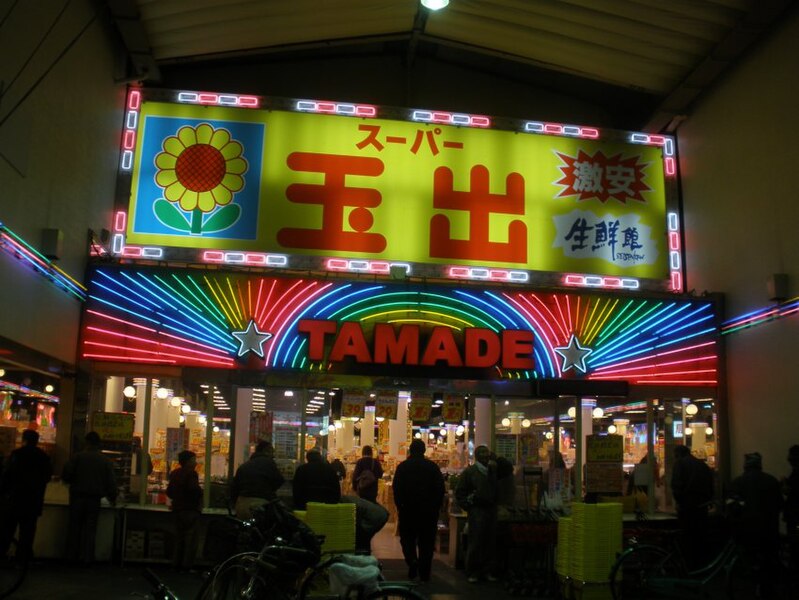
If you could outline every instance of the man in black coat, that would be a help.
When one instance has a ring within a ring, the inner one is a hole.
[[[46,485],[51,480],[52,468],[49,456],[37,446],[40,434],[32,430],[25,430],[22,434],[23,446],[12,452],[0,482],[0,495],[3,499],[4,511],[0,533],[0,558],[6,555],[15,531],[19,526],[19,543],[17,551],[20,558],[27,559],[31,558],[37,520],[42,513]]]
[[[445,492],[443,477],[438,465],[425,458],[425,443],[415,438],[409,446],[409,458],[397,466],[392,485],[395,505],[398,511],[400,541],[404,557],[409,569],[408,578],[413,579],[418,575],[422,581],[429,581],[430,577],[439,512]]]
[[[236,516],[240,519],[249,519],[252,515],[252,509],[274,499],[278,490],[283,483],[284,479],[278,468],[274,458],[274,450],[272,444],[267,441],[260,441],[256,447],[256,451],[248,461],[239,466],[231,486],[231,500],[234,504]]]
[[[295,510],[305,510],[308,502],[318,502],[332,504],[338,503],[341,497],[341,490],[338,476],[332,466],[322,458],[321,453],[317,450],[311,450],[306,453],[306,464],[299,466],[295,472],[293,482],[293,501]]]

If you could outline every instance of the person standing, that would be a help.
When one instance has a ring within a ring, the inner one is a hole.
[[[475,463],[464,470],[458,482],[456,493],[458,504],[467,511],[468,540],[466,554],[466,570],[469,583],[475,583],[481,580],[497,581],[493,574],[495,551],[495,537],[497,521],[497,488],[496,465],[490,461],[490,450],[482,444],[475,449]]]
[[[673,468],[671,482],[672,493],[677,504],[677,516],[682,535],[682,550],[689,567],[697,567],[704,563],[706,556],[705,545],[695,544],[692,539],[704,539],[706,533],[709,503],[713,500],[714,494],[713,472],[705,462],[693,455],[687,446],[679,445],[674,450],[675,462]]]
[[[341,490],[338,477],[332,466],[324,459],[318,450],[314,449],[306,453],[306,463],[296,469],[293,481],[293,502],[295,510],[305,510],[308,502],[318,502],[332,504],[338,503],[341,497]]]
[[[790,447],[788,455],[788,461],[792,468],[790,475],[783,482],[783,488],[786,496],[785,500],[783,517],[786,524],[786,531],[789,545],[791,566],[795,573],[799,573],[799,445],[794,445]]]
[[[178,456],[179,467],[170,473],[167,491],[167,496],[172,500],[171,507],[174,517],[176,536],[174,556],[174,563],[177,570],[189,569],[193,567],[198,541],[199,522],[202,512],[202,501],[203,493],[196,470],[196,453],[184,449]]]
[[[414,439],[409,446],[409,457],[397,466],[392,485],[395,505],[397,506],[400,541],[405,561],[409,569],[408,578],[412,580],[418,576],[422,581],[429,581],[431,572],[438,518],[445,491],[443,476],[437,464],[425,458],[425,445],[422,440]]]
[[[363,499],[377,503],[378,485],[378,481],[383,477],[383,470],[379,460],[374,459],[373,454],[373,450],[371,446],[365,445],[362,450],[362,457],[357,462],[354,468],[353,475],[353,490],[357,492],[358,496]]]
[[[284,478],[280,472],[274,459],[274,450],[272,444],[267,441],[262,441],[257,444],[255,452],[248,461],[238,467],[231,486],[231,500],[234,504],[236,517],[243,520],[251,518],[253,509],[264,504],[268,501],[276,498],[277,491],[284,482]]]
[[[106,497],[111,505],[115,505],[118,491],[111,461],[101,453],[101,437],[94,430],[85,435],[85,449],[72,457],[63,468],[62,479],[69,484],[69,520],[67,540],[67,555],[70,560],[89,566],[94,560],[97,526],[102,498]]]
[[[22,432],[23,446],[11,452],[0,482],[0,495],[3,499],[5,508],[0,529],[0,558],[7,555],[15,530],[19,527],[18,557],[26,561],[32,557],[33,545],[38,517],[42,514],[46,486],[52,475],[52,467],[50,457],[38,447],[39,435],[36,431],[28,429]]]

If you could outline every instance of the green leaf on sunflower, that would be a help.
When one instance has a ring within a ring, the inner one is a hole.
[[[173,229],[181,231],[190,231],[190,224],[182,212],[172,203],[162,198],[154,203],[153,208],[155,215],[161,223]]]
[[[209,233],[221,231],[228,228],[236,223],[241,213],[241,207],[235,204],[231,204],[221,208],[214,214],[203,224],[202,229],[203,233]]]

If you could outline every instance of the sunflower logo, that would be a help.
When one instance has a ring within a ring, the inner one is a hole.
[[[214,129],[209,123],[202,123],[196,127],[184,126],[177,131],[176,135],[167,137],[162,144],[163,151],[155,157],[155,164],[158,170],[155,177],[156,184],[164,190],[164,197],[154,203],[154,212],[161,222],[170,227],[196,235],[220,231],[233,225],[240,217],[241,207],[231,203],[234,194],[244,187],[243,174],[248,170],[248,163],[242,156],[243,148],[241,143],[232,139],[228,130],[222,128]]]

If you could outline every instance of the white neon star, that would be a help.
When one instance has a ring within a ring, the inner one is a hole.
[[[235,331],[230,333],[239,341],[240,345],[238,352],[238,356],[242,356],[248,352],[252,351],[262,358],[264,357],[263,344],[274,335],[271,333],[259,331],[254,321],[251,318],[246,329],[242,331]]]
[[[591,354],[593,350],[589,348],[580,346],[576,336],[572,334],[567,346],[554,348],[554,351],[560,355],[563,359],[562,370],[564,372],[574,367],[583,373],[587,371],[585,360],[587,356]]]

